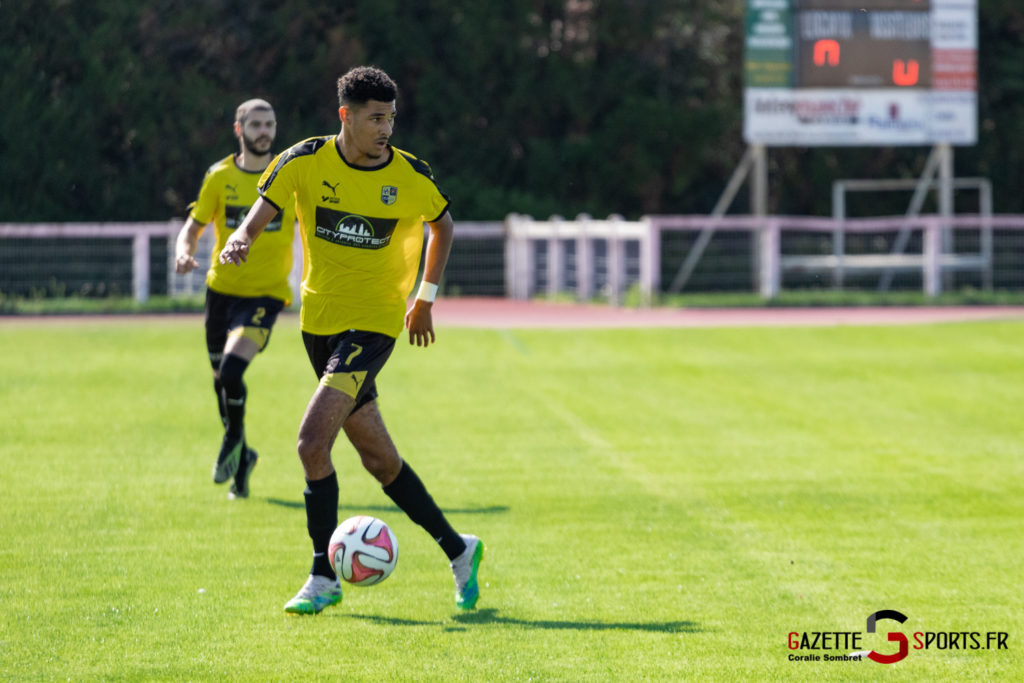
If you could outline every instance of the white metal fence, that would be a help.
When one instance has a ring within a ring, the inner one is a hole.
[[[584,301],[598,296],[619,303],[630,288],[648,298],[660,292],[679,270],[702,234],[707,238],[684,291],[754,291],[771,298],[785,290],[803,288],[883,289],[917,289],[929,295],[964,287],[1024,291],[1024,215],[928,215],[857,219],[774,216],[649,216],[630,222],[619,217],[536,220],[513,214],[504,221],[456,223],[456,237],[443,287],[448,295],[480,295],[520,297],[571,295]],[[0,297],[129,296],[143,302],[152,294],[184,295],[201,292],[210,253],[212,229],[205,231],[197,253],[201,267],[187,277],[173,274],[174,242],[182,220],[146,223],[96,223],[0,224]],[[298,239],[291,286],[297,290],[302,260]]]
[[[0,296],[16,298],[42,298],[130,296],[143,303],[154,293],[185,297],[205,291],[205,275],[210,265],[214,236],[213,227],[207,227],[200,237],[195,254],[199,267],[186,275],[175,275],[173,262],[176,237],[185,221],[179,219],[164,222],[110,223],[0,223]],[[445,282],[446,292],[458,294],[503,296],[505,292],[505,228],[502,222],[464,222],[456,225],[457,240],[452,250]],[[297,301],[302,269],[301,241],[297,237],[293,244],[294,259],[289,281]]]
[[[1020,237],[1024,237],[1024,215],[980,216],[960,215],[947,219],[933,214],[910,217],[845,219],[781,216],[727,216],[711,219],[701,216],[650,216],[651,229],[659,233],[659,243],[667,232],[699,233],[710,228],[714,232],[746,233],[749,238],[751,281],[763,297],[775,297],[785,288],[786,276],[793,274],[817,274],[825,276],[815,281],[821,288],[849,286],[851,275],[877,274],[881,277],[893,271],[918,273],[921,289],[931,297],[943,291],[945,276],[964,271],[976,274],[980,288],[993,288],[995,256],[994,229],[1010,232],[1001,242],[1008,253],[1012,253]],[[895,253],[891,247],[901,234],[911,236],[901,250]],[[1019,260],[1011,266],[1024,276],[1024,260]]]
[[[182,224],[178,221],[136,223],[56,223],[0,224],[0,292],[7,296],[54,297],[76,295],[98,296],[113,295],[130,295],[140,301],[146,301],[150,295],[153,252],[151,246],[153,239],[161,239],[171,247],[162,249],[158,256],[165,261],[173,256],[173,240]]]

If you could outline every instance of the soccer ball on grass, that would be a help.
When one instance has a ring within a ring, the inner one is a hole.
[[[332,534],[329,544],[328,554],[332,567],[340,578],[350,584],[358,586],[370,586],[379,583],[388,577],[396,566],[398,555],[398,544],[395,536],[386,523],[379,519],[369,516],[356,516],[343,521]]]

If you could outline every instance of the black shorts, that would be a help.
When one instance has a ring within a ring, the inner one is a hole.
[[[337,389],[355,399],[356,403],[353,412],[378,397],[375,380],[392,352],[395,344],[395,338],[380,333],[357,330],[348,330],[334,335],[315,335],[303,331],[302,336],[311,364],[321,384]]]
[[[211,364],[215,370],[219,367],[224,348],[230,333],[235,330],[256,342],[261,351],[268,345],[272,328],[285,303],[281,300],[273,297],[239,297],[218,293],[208,288],[206,293],[205,314],[206,341]]]

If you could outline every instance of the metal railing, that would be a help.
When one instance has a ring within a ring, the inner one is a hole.
[[[511,213],[505,221],[456,222],[456,239],[445,280],[453,293],[499,295],[522,299],[538,295],[557,296],[568,294],[583,301],[599,296],[619,304],[628,290],[637,289],[646,301],[661,291],[663,279],[689,258],[694,272],[686,291],[722,291],[721,280],[702,279],[702,270],[726,274],[732,291],[747,289],[770,299],[785,289],[811,284],[816,287],[877,287],[883,278],[897,273],[903,288],[917,287],[932,297],[948,288],[949,276],[961,274],[983,288],[998,286],[1024,290],[1024,215],[925,215],[846,219],[788,216],[651,215],[632,222],[615,215],[601,220],[582,215],[571,221],[556,217],[542,221]],[[182,224],[181,220],[143,223],[91,223],[0,224],[0,295],[70,296],[77,292],[75,283],[89,279],[120,278],[106,291],[146,301],[154,289],[172,296],[200,292],[211,248],[212,228],[205,230],[199,249],[200,269],[185,277],[173,274],[174,240]],[[296,239],[297,256],[291,280],[296,290],[301,269],[301,247]],[[698,236],[703,239],[700,259],[691,259]]]

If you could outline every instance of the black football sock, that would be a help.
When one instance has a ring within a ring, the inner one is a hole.
[[[383,488],[384,492],[408,515],[410,519],[425,529],[439,544],[450,560],[461,554],[466,548],[464,541],[453,529],[426,489],[422,482],[406,461],[395,480]]]
[[[223,385],[218,378],[214,378],[214,387],[217,398],[218,408],[222,424],[226,427],[227,423],[227,416],[225,404],[224,390]]]
[[[308,532],[313,544],[313,564],[310,573],[336,579],[337,577],[331,566],[328,551],[330,539],[337,526],[339,490],[336,471],[323,479],[308,482],[304,493]]]
[[[242,436],[244,432],[244,426],[245,406],[247,394],[246,386],[242,379],[249,362],[241,357],[230,354],[223,357],[220,369],[220,381],[224,388],[226,419],[226,432],[229,437],[236,438]]]

